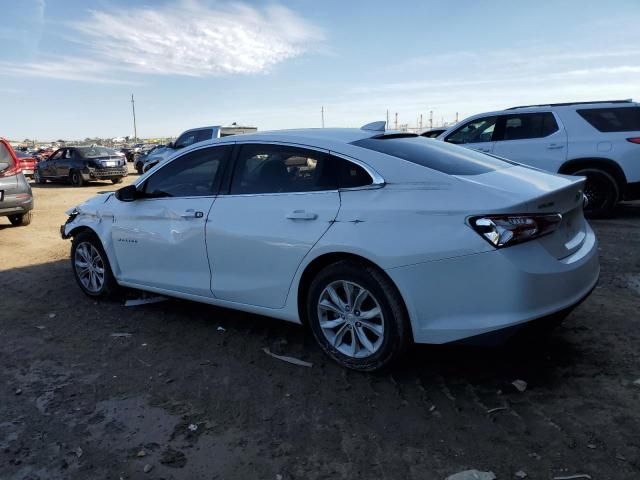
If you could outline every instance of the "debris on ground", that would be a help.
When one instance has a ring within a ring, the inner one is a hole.
[[[227,330],[223,327],[219,326],[217,327],[217,331],[220,331],[223,332]]]
[[[553,480],[569,480],[582,479],[591,480],[592,478],[590,475],[586,474],[574,474],[576,475],[562,476],[557,476],[553,477]]]
[[[474,469],[475,470],[468,470],[464,471],[448,476],[446,480],[495,480],[497,477],[492,471],[486,472],[479,471]]]
[[[588,443],[590,444],[587,444],[587,448],[592,449],[596,449],[597,447],[597,445],[592,443]]]
[[[21,395],[22,393],[22,389],[20,388],[18,388],[14,391],[15,395]]]
[[[192,432],[193,432],[197,431],[198,427],[196,424],[191,424],[188,426],[188,430]]]
[[[167,300],[167,298],[162,296],[156,296],[152,297],[143,297],[136,299],[132,299],[125,301],[124,306],[128,307],[149,304],[158,303]]]
[[[52,319],[56,317],[56,314],[55,313],[51,313],[47,316]]]
[[[159,462],[170,467],[177,468],[181,468],[186,465],[187,461],[185,454],[182,452],[169,447],[168,449],[163,452],[161,458]]]
[[[36,328],[40,330],[47,328],[43,325],[37,325]]]
[[[515,472],[514,475],[516,478],[524,479],[525,478],[528,476],[527,473],[522,470],[519,470]]]
[[[146,452],[143,448],[142,450],[138,451],[136,455],[139,458],[145,457],[146,456]]]
[[[501,411],[507,410],[509,408],[505,407],[495,407],[497,408],[492,408],[487,410],[486,413],[489,414],[495,413]]]
[[[118,338],[127,338],[131,337],[132,334],[130,333],[121,332],[111,333],[111,337]]]
[[[512,384],[518,391],[522,393],[523,392],[527,389],[528,383],[523,380],[517,379],[512,382]]]
[[[76,454],[76,455],[79,459],[83,454],[83,451],[81,447],[78,447],[72,451]]]
[[[633,385],[640,386],[640,378],[632,382]]]
[[[153,466],[149,464],[145,464],[145,465],[143,469],[144,473],[149,473],[153,468]]]
[[[279,355],[272,353],[268,347],[263,348],[263,350],[266,354],[271,356],[275,358],[292,364],[307,367],[312,367],[313,365],[312,363],[308,362],[292,357],[287,356]]]

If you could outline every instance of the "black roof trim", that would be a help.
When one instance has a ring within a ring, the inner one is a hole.
[[[543,107],[566,106],[576,105],[595,104],[610,104],[627,103],[631,103],[634,101],[631,99],[627,99],[623,100],[596,101],[569,102],[563,103],[552,103],[546,104],[528,105],[512,107],[505,110],[511,110],[523,108]]]
[[[371,137],[369,138],[378,139],[385,139],[404,138],[408,138],[419,137],[419,135],[415,133],[406,132],[402,132],[400,133],[388,133],[377,135]]]

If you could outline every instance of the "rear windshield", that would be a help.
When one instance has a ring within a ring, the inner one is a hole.
[[[577,110],[577,113],[595,128],[601,132],[617,132],[640,131],[640,107],[620,107],[616,108],[607,108],[585,109]]]
[[[450,175],[476,175],[486,173],[505,168],[514,165],[509,162],[466,148],[431,139],[416,136],[404,138],[369,138],[356,141],[351,144],[364,148],[400,158]]]
[[[86,147],[82,148],[78,148],[77,150],[82,158],[91,158],[109,156],[113,156],[117,155],[115,151],[111,149],[103,147]]]

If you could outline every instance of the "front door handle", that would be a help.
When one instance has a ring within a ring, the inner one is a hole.
[[[203,218],[204,214],[202,211],[196,211],[193,209],[188,209],[180,216],[183,218]]]
[[[564,148],[564,145],[560,144],[551,144],[549,145],[548,145],[547,149],[560,149]]]
[[[305,210],[294,210],[294,211],[286,215],[286,218],[292,220],[314,220],[318,218],[318,215],[314,213],[303,211]]]

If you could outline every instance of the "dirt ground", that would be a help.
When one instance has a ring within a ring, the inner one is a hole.
[[[137,307],[124,307],[122,302],[96,302],[84,296],[74,282],[68,258],[70,242],[59,239],[58,227],[65,219],[64,211],[99,191],[114,189],[107,183],[81,188],[59,185],[34,186],[36,208],[32,225],[16,229],[0,219],[0,479],[443,479],[456,472],[472,468],[494,472],[498,479],[523,478],[519,470],[536,480],[587,473],[593,479],[640,479],[640,202],[622,205],[615,219],[593,222],[601,244],[602,277],[593,295],[574,312],[548,342],[494,349],[422,346],[414,348],[404,362],[381,374],[360,374],[342,369],[328,360],[301,327],[266,318],[177,300]],[[312,368],[292,365],[264,354],[263,348],[314,363]],[[520,393],[510,384],[518,378],[527,382],[527,389]]]

